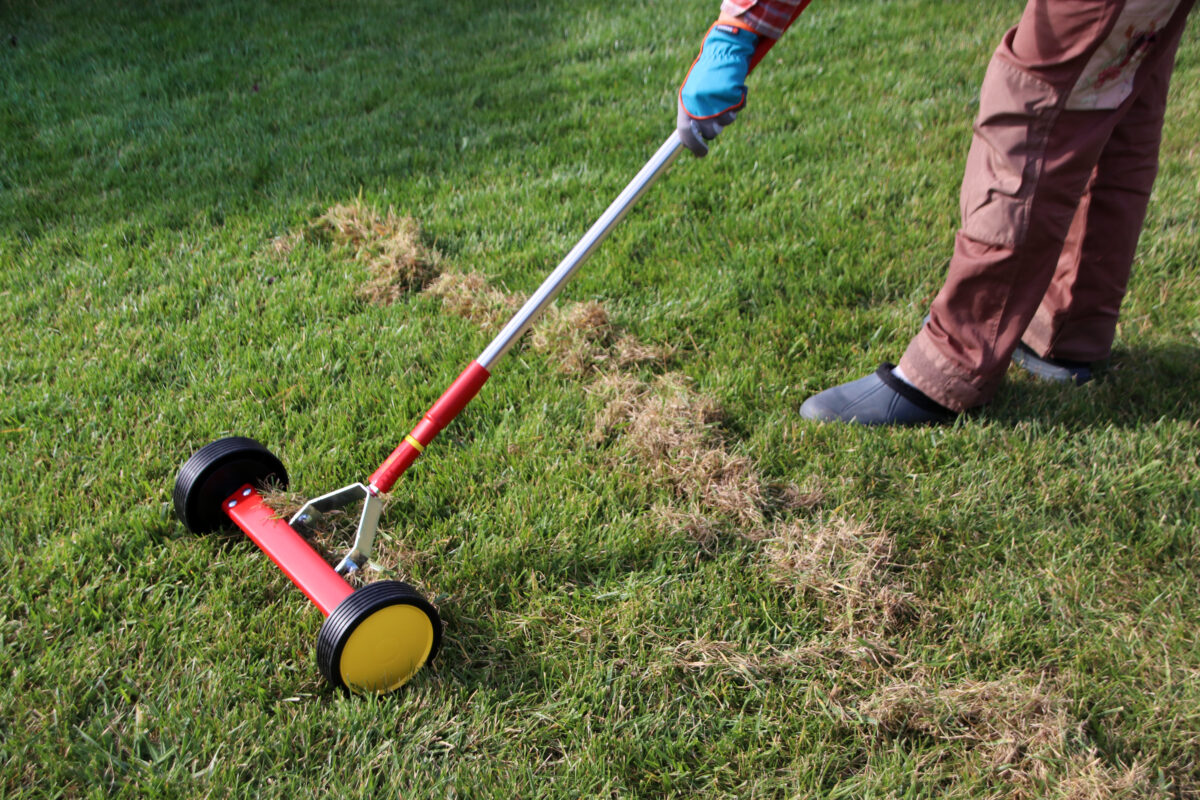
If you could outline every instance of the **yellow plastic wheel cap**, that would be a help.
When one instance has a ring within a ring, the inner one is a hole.
[[[322,625],[317,641],[317,660],[321,673],[333,686],[360,693],[385,693],[395,690],[409,681],[422,666],[435,657],[439,649],[443,628],[437,609],[410,585],[399,581],[385,580],[368,584],[354,591],[339,603]]]
[[[339,667],[343,682],[351,691],[385,693],[395,690],[408,681],[425,663],[434,643],[434,628],[424,610],[412,605],[402,604],[384,607],[370,615],[355,628],[342,650]]]

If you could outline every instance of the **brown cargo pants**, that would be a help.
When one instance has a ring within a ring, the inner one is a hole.
[[[1020,22],[1006,34],[994,54],[981,87],[979,110],[961,191],[962,221],[945,284],[931,306],[930,320],[908,346],[899,366],[918,389],[942,405],[958,412],[987,402],[995,393],[1019,340],[1042,356],[1094,362],[1108,357],[1157,166],[1167,90],[1179,41],[1194,0],[1029,0]]]

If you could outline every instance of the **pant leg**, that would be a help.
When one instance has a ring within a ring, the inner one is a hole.
[[[1007,33],[994,54],[981,88],[980,107],[962,189],[962,222],[946,281],[931,308],[931,320],[910,344],[900,363],[907,377],[933,400],[958,411],[987,402],[995,392],[1016,346],[1049,286],[1081,198],[1116,126],[1148,82],[1144,76],[1163,63],[1164,43],[1177,40],[1193,0],[1029,0],[1020,23]]]
[[[1119,121],[1102,152],[1069,231],[1052,280],[1022,340],[1041,356],[1088,362],[1106,359],[1110,353],[1120,310],[1158,166],[1158,154],[1171,72],[1179,39],[1175,38],[1161,62],[1146,75],[1146,87],[1132,99],[1132,105]]]

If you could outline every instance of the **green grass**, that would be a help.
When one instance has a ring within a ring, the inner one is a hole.
[[[616,330],[675,355],[617,371],[649,388],[661,372],[687,377],[691,401],[717,403],[725,414],[702,430],[704,448],[745,463],[768,497],[739,522],[671,477],[681,462],[646,460],[626,421],[594,437],[605,402],[591,375],[564,374],[552,350],[516,349],[477,399],[396,487],[373,575],[410,579],[438,603],[448,628],[444,652],[403,691],[382,699],[344,698],[322,685],[313,656],[320,615],[241,534],[194,537],[174,520],[169,498],[176,470],[193,450],[222,435],[253,435],[285,460],[296,492],[311,496],[365,477],[492,335],[422,293],[379,307],[355,292],[370,277],[348,249],[314,234],[280,256],[271,240],[304,231],[333,204],[353,202],[414,217],[444,270],[482,273],[505,292],[531,292],[671,130],[675,88],[716,3],[381,3],[0,3],[0,403],[0,559],[8,574],[0,606],[0,795],[5,797],[346,796],[377,797],[881,797],[1200,796],[1200,459],[1200,215],[1200,52],[1190,31],[1179,55],[1158,180],[1108,382],[1080,389],[1040,386],[1015,372],[987,411],[939,430],[868,430],[801,423],[795,411],[808,394],[897,358],[941,283],[957,219],[957,191],[983,69],[999,35],[1021,12],[1017,0],[828,0],[813,5],[754,77],[750,106],[704,161],[680,160],[589,263],[559,302],[599,302]],[[802,504],[769,500],[789,484],[811,494]],[[684,519],[701,519],[713,536],[689,535]]]

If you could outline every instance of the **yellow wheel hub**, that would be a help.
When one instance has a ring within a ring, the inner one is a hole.
[[[418,607],[406,604],[395,604],[377,610],[356,626],[345,644],[340,657],[339,670],[345,686],[353,691],[383,693],[393,691],[408,681],[424,664],[433,646],[435,634],[433,624],[425,611]]]

